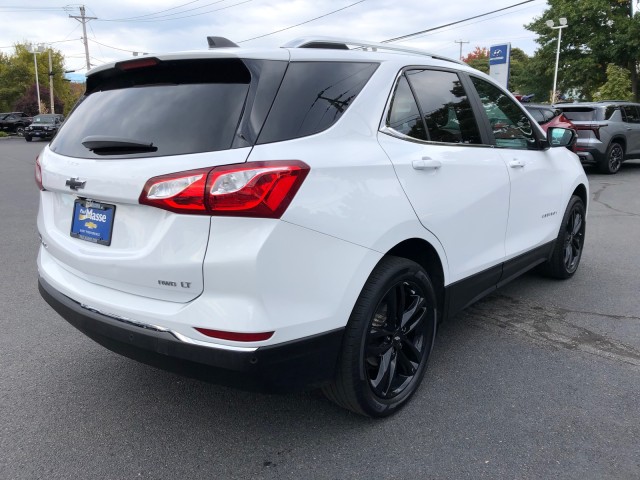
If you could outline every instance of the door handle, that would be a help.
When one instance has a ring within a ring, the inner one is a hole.
[[[509,167],[514,168],[523,168],[525,167],[525,163],[523,161],[516,159],[509,161]]]
[[[439,160],[434,160],[429,157],[424,157],[420,160],[416,160],[412,161],[412,167],[417,170],[421,170],[432,169],[437,170],[442,166],[442,162],[438,161]]]

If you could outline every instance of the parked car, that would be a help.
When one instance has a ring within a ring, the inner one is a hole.
[[[614,174],[618,172],[623,162],[628,159],[640,158],[640,104],[620,101],[602,101],[600,102],[591,102],[564,104],[557,104],[555,107],[561,110],[567,118],[571,120],[578,132],[578,138],[576,146],[576,152],[583,163],[596,165],[601,173]]]
[[[562,110],[550,105],[539,104],[523,103],[525,108],[539,124],[545,132],[551,127],[559,127],[576,131],[575,125],[563,114]],[[569,150],[576,151],[576,145],[575,142],[568,146]]]
[[[64,116],[60,114],[41,114],[34,117],[32,123],[24,128],[24,137],[27,142],[31,142],[33,138],[49,139],[53,138],[64,120]]]
[[[379,417],[392,414],[410,399],[424,376],[438,323],[536,265],[555,278],[570,278],[579,266],[585,235],[588,182],[578,158],[565,148],[574,135],[569,129],[549,128],[546,134],[509,93],[486,75],[458,61],[406,47],[326,38],[303,39],[272,49],[212,48],[208,51],[151,56],[99,66],[88,73],[85,97],[36,160],[35,177],[40,193],[38,228],[42,242],[38,255],[39,289],[45,300],[71,324],[105,347],[149,364],[212,381],[278,391],[318,385],[332,401],[359,414]],[[234,45],[227,40],[210,39],[210,44]]]
[[[22,135],[26,126],[30,124],[33,118],[22,112],[12,112],[4,116],[0,121],[0,130],[11,132]]]

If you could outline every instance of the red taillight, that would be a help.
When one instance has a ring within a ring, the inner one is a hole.
[[[226,340],[245,342],[254,342],[267,340],[273,336],[274,332],[268,332],[246,333],[223,331],[194,327],[199,332],[209,337]]]
[[[255,162],[182,172],[152,178],[145,185],[139,199],[140,203],[179,213],[185,213],[228,216],[242,216],[268,218],[280,218],[297,192],[309,171],[309,166],[299,160],[285,161]]]
[[[44,190],[43,184],[42,181],[42,173],[41,166],[39,160],[39,156],[36,157],[34,173],[35,179],[36,184],[40,190]]]
[[[139,199],[140,203],[179,213],[208,214],[205,199],[206,181],[210,168],[197,170],[187,171],[155,177],[147,181]]]

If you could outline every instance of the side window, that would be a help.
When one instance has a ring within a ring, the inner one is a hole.
[[[415,100],[405,76],[403,75],[398,82],[389,111],[386,122],[386,126],[395,130],[405,135],[422,140],[427,140],[424,125],[420,117],[420,113]]]
[[[405,73],[415,93],[423,115],[430,141],[448,143],[481,144],[480,132],[467,95],[457,74],[450,72],[431,70],[410,70]]]
[[[629,123],[640,123],[640,118],[636,106],[630,105],[623,105],[622,108],[624,112],[625,116],[625,121]]]
[[[300,138],[321,132],[332,126],[350,106],[379,66],[375,63],[341,62],[324,62],[302,61],[290,63],[257,143],[262,144]]]
[[[528,110],[531,115],[537,122],[541,124],[546,122],[547,121],[548,121],[545,117],[542,110],[538,109],[531,109],[529,110]]]
[[[497,147],[519,149],[538,149],[538,144],[535,137],[534,128],[519,106],[497,87],[472,75],[472,81],[476,88],[483,106],[491,124]]]

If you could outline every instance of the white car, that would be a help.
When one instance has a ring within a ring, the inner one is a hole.
[[[489,77],[457,61],[403,47],[331,38],[302,39],[275,49],[239,49],[227,40],[210,37],[210,50],[136,58],[95,68],[88,74],[86,95],[36,161],[36,181],[41,191],[38,224],[42,242],[38,257],[41,296],[64,318],[101,345],[142,362],[216,382],[272,390],[320,386],[331,400],[357,413],[377,417],[389,415],[405,404],[423,379],[438,323],[536,265],[557,279],[571,277],[578,267],[584,242],[588,183],[578,158],[565,147],[575,140],[573,131],[553,128],[546,135],[513,97]]]

